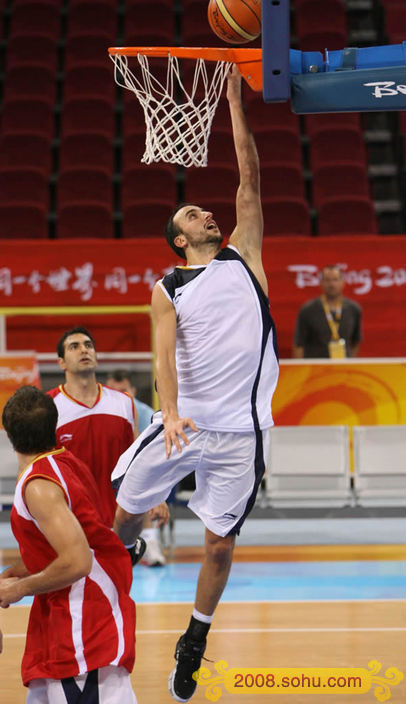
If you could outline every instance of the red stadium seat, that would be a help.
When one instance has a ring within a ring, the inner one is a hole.
[[[123,208],[135,203],[143,202],[146,198],[149,201],[155,200],[158,204],[163,197],[165,201],[170,200],[174,207],[176,203],[176,188],[175,171],[173,167],[164,164],[160,165],[155,164],[135,167],[123,171],[121,195]]]
[[[90,31],[96,34],[104,33],[110,37],[111,46],[115,45],[117,30],[117,13],[116,9],[107,3],[89,0],[84,0],[81,2],[77,2],[70,8],[68,16],[67,37],[71,37],[75,35],[82,34],[88,35]]]
[[[0,238],[9,239],[30,238],[46,238],[48,235],[47,214],[46,207],[37,203],[27,202],[23,202],[15,205],[0,204]]]
[[[81,201],[104,204],[113,208],[113,197],[112,176],[108,174],[103,169],[87,168],[72,168],[65,170],[60,170],[57,184],[58,202],[58,207],[61,208],[73,203],[79,204]]]
[[[47,208],[49,207],[49,182],[45,175],[37,170],[33,169],[10,168],[0,170],[0,204],[8,204],[25,203],[28,197],[31,202],[36,203]]]
[[[44,66],[50,70],[55,72],[57,69],[57,43],[54,37],[38,35],[21,35],[23,34],[12,37],[7,44],[6,57],[6,66],[8,70],[16,66],[33,65]]]
[[[142,202],[134,203],[123,208],[123,217],[122,236],[125,238],[140,237],[162,237],[166,223],[173,209],[174,205],[173,201],[161,198],[159,202],[152,200],[148,203],[145,198]]]
[[[105,136],[100,134],[89,133],[78,134],[74,134],[64,137],[61,141],[59,152],[59,166],[60,170],[66,170],[70,168],[77,168],[82,167],[104,169],[108,175],[112,175],[114,167],[114,154],[112,141]]]
[[[376,214],[372,201],[367,197],[346,196],[348,197],[339,197],[324,201],[321,205],[318,214],[318,226],[319,234],[324,236],[331,235],[365,234],[366,235],[377,234],[378,230]]]
[[[51,139],[54,132],[54,113],[53,106],[46,101],[36,100],[17,99],[4,102],[1,119],[1,130],[2,134],[28,133],[35,134],[41,134]]]
[[[65,49],[65,58],[64,65],[65,71],[75,67],[83,66],[89,64],[94,66],[97,65],[108,67],[111,73],[112,65],[108,53],[108,47],[111,46],[111,37],[104,33],[96,34],[93,33],[73,36],[67,39]]]
[[[7,134],[0,136],[0,168],[22,168],[26,167],[38,170],[47,176],[51,173],[51,144],[50,139],[42,135],[30,134]]]
[[[369,184],[366,166],[358,164],[348,163],[337,164],[320,167],[313,172],[313,181],[312,185],[313,203],[316,208],[319,208],[323,202],[332,198],[352,195],[357,196],[369,197]]]
[[[145,149],[145,125],[142,131],[132,133],[124,139],[122,147],[122,158],[123,170],[127,171],[132,168],[140,166],[142,157]]]
[[[346,35],[347,31],[347,23],[345,6],[342,0],[307,0],[295,5],[295,32],[300,41],[303,36],[313,32],[318,32],[329,31],[333,29]]]
[[[310,160],[311,168],[314,170],[321,166],[335,163],[350,162],[366,165],[367,158],[365,142],[362,134],[358,129],[348,128],[332,128],[320,130],[313,134],[310,143]]]
[[[152,1],[146,2],[139,1],[129,6],[127,5],[125,16],[125,35],[126,39],[132,37],[137,38],[135,46],[148,46],[146,39],[147,35],[154,36],[155,30],[159,39],[153,41],[152,46],[173,46],[175,35],[175,16],[173,8],[167,4]],[[165,42],[160,45],[159,42]]]
[[[246,95],[246,112],[249,125],[252,130],[282,127],[283,128],[287,127],[300,132],[299,120],[298,116],[292,112],[289,102],[285,103],[274,103],[266,104],[263,99],[262,95],[249,90]]]
[[[64,137],[72,134],[91,133],[104,135],[111,139],[114,137],[115,129],[115,120],[114,105],[109,101],[102,97],[92,97],[88,98],[84,96],[64,101],[61,119],[61,132]]]
[[[311,225],[309,209],[307,201],[302,197],[284,197],[262,197],[262,203],[264,218],[264,236],[278,235],[307,236],[311,234]]]
[[[386,34],[390,41],[394,43],[400,42],[406,40],[406,8],[404,2],[397,2],[385,3],[385,26]]]
[[[261,164],[279,162],[290,163],[302,165],[302,154],[300,137],[296,129],[287,127],[283,129],[282,127],[276,128],[271,127],[260,130],[254,130],[254,133]]]
[[[300,37],[299,42],[299,48],[303,51],[320,51],[324,54],[324,49],[333,50],[339,50],[345,47],[347,43],[347,33],[333,30],[329,31],[325,30],[326,31],[315,32],[309,32]]]
[[[261,192],[263,197],[288,197],[303,198],[305,195],[305,185],[303,175],[303,171],[300,165],[281,163],[267,164],[261,167]]]
[[[37,35],[46,36],[54,39],[58,39],[61,33],[61,7],[53,4],[34,1],[21,4],[15,4],[12,8],[10,19],[10,25],[9,38],[21,35]]]
[[[402,135],[406,135],[406,111],[401,111],[398,113],[399,117],[399,130]]]
[[[124,101],[122,115],[122,135],[124,139],[132,134],[136,133],[140,134],[144,133],[144,143],[145,141],[145,127],[144,112],[137,98],[128,91],[124,91],[125,100]]]
[[[111,207],[100,203],[95,203],[90,201],[67,205],[59,209],[57,223],[57,237],[61,239],[64,238],[81,238],[85,237],[96,238],[112,238],[114,235],[112,215]]]
[[[361,126],[360,113],[324,113],[318,114],[305,115],[305,131],[310,137],[321,129],[327,129],[339,127],[356,129],[361,132]]]
[[[18,66],[10,68],[5,74],[4,85],[4,100],[8,100],[20,98],[31,99],[39,99],[54,104],[56,100],[56,76],[55,72],[43,66]]]
[[[235,197],[238,185],[238,173],[237,166],[227,165],[212,165],[210,161],[208,167],[204,169],[198,168],[187,168],[185,175],[185,200],[203,207],[207,207],[213,197],[216,201],[220,198],[232,199],[234,208],[234,220],[235,218]]]
[[[64,85],[64,94],[65,100],[76,98],[80,98],[99,97],[114,104],[116,95],[116,86],[113,79],[111,67],[107,65],[105,66],[97,66],[86,64],[82,66],[76,66],[66,71]]]

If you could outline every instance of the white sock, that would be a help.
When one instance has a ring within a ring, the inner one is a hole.
[[[202,622],[207,624],[211,624],[213,619],[214,614],[210,615],[210,616],[203,614],[196,609],[194,608],[192,614],[194,618]]]

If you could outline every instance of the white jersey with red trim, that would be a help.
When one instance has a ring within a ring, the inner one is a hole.
[[[131,673],[134,661],[135,606],[129,595],[132,577],[131,563],[127,552],[118,537],[101,522],[99,515],[78,477],[77,459],[63,448],[40,456],[25,470],[17,484],[11,516],[12,530],[19,544],[22,560],[30,573],[41,572],[57,555],[29,512],[24,499],[24,490],[28,482],[40,478],[55,482],[63,490],[68,506],[79,522],[85,534],[93,555],[92,569],[88,576],[78,580],[69,587],[35,596],[30,615],[25,651],[22,664],[22,675],[25,686],[33,679],[44,678],[59,679],[76,676],[106,665],[123,666]]]
[[[116,505],[115,498],[111,485],[111,474],[120,456],[134,441],[134,401],[127,393],[114,390],[99,383],[99,394],[93,406],[89,407],[69,396],[63,385],[49,391],[58,409],[57,437],[59,446],[64,446],[88,466],[96,481],[100,496],[100,512],[107,526],[112,526]]]

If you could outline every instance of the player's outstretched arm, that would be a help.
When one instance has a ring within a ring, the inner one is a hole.
[[[262,264],[261,252],[263,235],[263,218],[260,194],[260,174],[259,159],[254,138],[248,126],[243,110],[241,96],[241,74],[234,65],[228,77],[227,96],[229,104],[235,149],[238,164],[240,181],[236,197],[236,226],[230,238],[230,243],[235,245],[254,273],[266,293],[267,291],[267,283]]]
[[[178,388],[175,356],[176,346],[176,316],[175,309],[162,290],[160,284],[156,284],[152,297],[152,315],[155,329],[157,389],[163,418],[166,455],[170,456],[173,445],[181,452],[181,439],[184,444],[190,444],[184,432],[184,428],[188,426],[197,431],[197,429],[192,419],[179,417],[177,405]]]
[[[5,608],[10,604],[18,601],[25,596],[39,594],[64,588],[90,573],[92,562],[92,555],[85,535],[80,524],[68,506],[62,489],[53,482],[43,479],[34,479],[26,485],[25,499],[29,512],[36,521],[39,528],[56,553],[56,558],[52,561],[41,571],[21,578],[11,577],[0,582],[0,606]]]

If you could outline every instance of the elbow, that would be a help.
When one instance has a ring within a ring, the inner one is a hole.
[[[69,575],[70,579],[72,583],[77,581],[89,575],[92,569],[93,561],[93,556],[90,550],[89,550],[80,555],[76,555],[74,561],[72,561],[66,566],[66,570]]]

